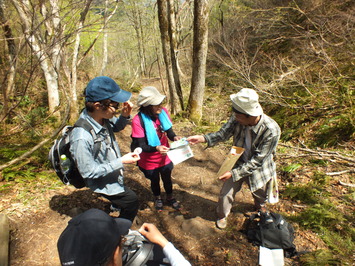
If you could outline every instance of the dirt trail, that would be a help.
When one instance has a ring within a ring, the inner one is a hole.
[[[173,171],[173,185],[175,197],[181,202],[182,208],[180,212],[166,206],[162,212],[155,212],[152,194],[150,190],[149,182],[134,164],[126,167],[125,176],[125,183],[136,192],[140,200],[140,209],[132,229],[138,229],[143,222],[153,222],[167,237],[188,259],[194,265],[218,266],[223,265],[258,265],[258,248],[249,244],[245,236],[240,232],[246,219],[244,214],[249,212],[253,207],[251,194],[245,185],[237,195],[234,207],[228,219],[229,225],[226,230],[220,230],[215,227],[216,216],[215,211],[218,194],[222,184],[217,180],[215,175],[230,147],[224,144],[205,150],[205,145],[192,145],[194,157],[176,166]],[[31,266],[40,265],[60,265],[56,247],[57,239],[71,218],[77,214],[90,208],[99,208],[109,213],[109,202],[86,188],[80,189],[64,185],[56,189],[46,189],[42,192],[36,194],[20,203],[16,203],[11,200],[19,196],[20,191],[15,190],[11,193],[7,193],[0,198],[0,210],[8,215],[10,222],[11,235],[10,254],[10,265],[14,266],[21,265]],[[298,250],[306,250],[310,251],[320,248],[325,248],[323,242],[313,233],[306,231],[301,231],[296,228],[296,238],[295,243]],[[129,151],[131,129],[130,126],[116,135],[123,154]],[[187,136],[194,134],[194,128],[190,122],[174,124],[174,130],[178,135]],[[281,199],[277,205],[269,207],[273,210],[288,213],[295,211],[291,203]],[[297,259],[286,259],[286,265],[298,265]],[[150,80],[150,85],[160,86],[159,82]],[[135,95],[132,100],[135,104]]]
[[[149,184],[137,167],[133,165],[126,167],[125,176],[126,184],[136,192],[140,200],[140,210],[133,226],[134,230],[144,222],[153,222],[160,228],[170,241],[174,243],[194,265],[257,265],[258,249],[250,244],[239,230],[242,229],[245,218],[243,214],[249,211],[252,207],[252,198],[246,186],[237,196],[236,203],[229,218],[229,227],[224,231],[215,228],[215,210],[217,198],[221,185],[220,181],[216,180],[215,175],[227,151],[226,146],[219,146],[205,150],[203,145],[194,145],[193,149],[194,157],[176,166],[173,172],[174,194],[181,203],[183,208],[181,212],[176,211],[169,207],[165,207],[164,211],[157,213],[154,209]],[[84,210],[95,207],[109,212],[109,203],[104,199],[86,188],[78,190],[70,186],[63,186],[59,189],[46,191],[39,195],[33,195],[37,200],[25,205],[11,202],[12,195],[6,195],[1,198],[1,203],[10,219],[11,233],[10,259],[13,266],[20,265],[59,265],[56,245],[57,239],[71,217]],[[313,250],[324,246],[311,232],[298,232],[296,238],[297,248],[301,250]],[[123,153],[127,152],[130,141],[130,126],[116,136]],[[291,206],[287,201],[282,200],[279,204],[271,207],[278,211],[290,212]],[[176,133],[186,136],[192,134],[190,125],[180,125]],[[296,259],[286,261],[290,265],[297,265]]]

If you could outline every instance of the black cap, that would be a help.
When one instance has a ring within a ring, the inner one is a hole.
[[[59,237],[57,245],[60,259],[62,265],[77,265],[88,266],[101,264],[111,257],[117,247],[120,243],[122,235],[126,235],[132,224],[130,220],[119,218],[113,218],[101,210],[97,209],[90,209],[70,220],[66,228]]]

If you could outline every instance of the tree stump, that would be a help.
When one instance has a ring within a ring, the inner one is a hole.
[[[8,266],[9,244],[9,222],[7,216],[4,214],[0,214],[0,266]]]

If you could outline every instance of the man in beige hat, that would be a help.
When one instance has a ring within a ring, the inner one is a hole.
[[[256,210],[260,209],[266,201],[267,195],[267,185],[272,178],[276,178],[276,166],[273,159],[281,132],[277,123],[271,118],[264,114],[258,100],[258,95],[253,89],[243,88],[238,93],[230,95],[233,113],[228,122],[223,125],[219,131],[203,135],[199,135],[191,136],[187,138],[190,144],[194,144],[207,142],[208,147],[214,146],[219,142],[226,141],[233,137],[233,146],[243,147],[245,151],[234,166],[232,170],[225,173],[217,178],[224,182],[223,186],[220,192],[217,210],[218,218],[216,224],[218,228],[222,229],[227,226],[227,217],[229,214],[236,194],[242,187],[243,182],[247,183],[252,193]]]

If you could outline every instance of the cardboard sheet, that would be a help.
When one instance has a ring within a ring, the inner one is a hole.
[[[217,174],[217,178],[218,177],[222,175],[226,172],[231,170],[237,161],[243,153],[244,152],[244,148],[233,146],[231,149],[230,153],[227,156],[220,168]]]

